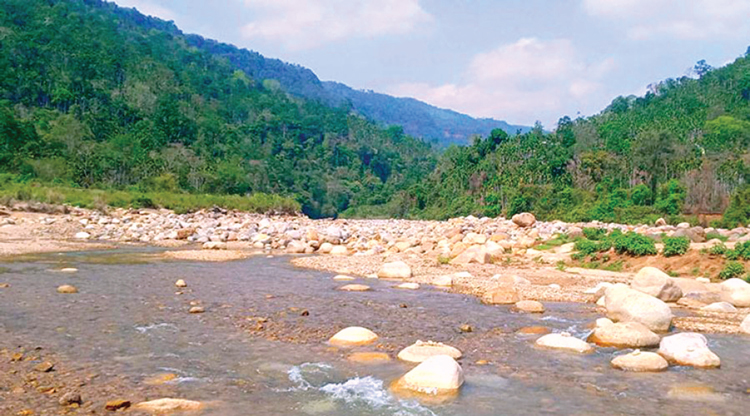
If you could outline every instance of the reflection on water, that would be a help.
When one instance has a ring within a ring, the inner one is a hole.
[[[154,249],[38,256],[8,263],[2,280],[11,286],[0,291],[0,327],[10,334],[64,354],[82,364],[93,364],[102,374],[123,376],[137,383],[166,372],[176,376],[165,383],[179,397],[215,403],[203,414],[222,415],[426,415],[643,414],[646,410],[658,414],[743,414],[747,405],[750,374],[750,337],[708,335],[712,349],[723,359],[721,370],[674,368],[660,374],[630,374],[611,369],[609,362],[617,350],[602,348],[592,355],[581,356],[533,348],[534,335],[516,334],[521,327],[543,326],[585,337],[597,315],[590,305],[548,304],[544,316],[512,313],[507,307],[484,306],[474,298],[426,288],[410,291],[391,289],[392,282],[365,280],[375,290],[362,293],[339,292],[331,274],[295,269],[283,258],[257,258],[225,263],[169,262],[153,261]],[[381,351],[394,353],[418,339],[442,341],[462,349],[466,383],[460,395],[450,403],[433,405],[395,398],[388,390],[389,384],[412,367],[397,361],[374,364],[347,361],[350,351]],[[332,349],[323,341],[338,329],[353,325],[367,326],[380,335],[380,345],[349,350]],[[264,317],[297,343],[272,342],[239,329],[237,323],[253,317]],[[55,290],[60,284],[73,284],[80,290],[77,295],[60,296]],[[206,308],[204,315],[187,314],[192,301]],[[173,283],[179,278],[189,282],[180,295]],[[69,274],[50,271],[74,266],[79,272]],[[475,332],[462,334],[458,327],[470,323]],[[291,313],[302,308],[310,314]],[[680,388],[690,383],[703,387]],[[479,360],[488,361],[487,365],[474,364]]]

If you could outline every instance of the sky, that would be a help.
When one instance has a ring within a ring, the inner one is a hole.
[[[448,108],[477,117],[489,117],[529,126],[538,120],[551,129],[561,116],[588,116],[603,110],[617,95],[643,95],[651,83],[687,75],[696,62],[703,59],[713,66],[723,66],[745,53],[750,45],[750,0],[211,0],[114,0],[118,5],[137,8],[140,12],[175,22],[185,33],[195,33],[313,69],[321,80],[339,81],[354,88],[416,98],[442,108]]]

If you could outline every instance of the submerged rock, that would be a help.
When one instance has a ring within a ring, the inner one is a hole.
[[[375,342],[378,338],[377,334],[368,329],[361,327],[348,327],[341,330],[328,340],[330,344],[340,346],[353,346],[366,345]]]
[[[639,372],[654,372],[663,371],[668,368],[668,363],[663,357],[656,353],[650,352],[643,352],[639,350],[636,350],[628,354],[617,356],[611,361],[611,365],[616,368],[626,371]]]
[[[416,290],[420,288],[420,284],[411,282],[405,282],[394,287],[398,289]]]
[[[456,360],[449,356],[445,355],[438,355],[430,358],[423,362],[400,378],[393,386],[395,390],[406,390],[418,393],[430,395],[436,395],[453,394],[457,392],[464,382],[463,370]]]
[[[701,334],[695,333],[681,333],[669,336],[663,338],[660,343],[658,353],[670,362],[680,365],[702,368],[712,368],[720,366],[720,358],[709,349],[706,337]]]
[[[57,288],[57,292],[61,294],[74,294],[78,293],[78,292],[77,288],[71,285],[62,285]]]
[[[647,327],[652,331],[659,332],[665,332],[669,330],[673,316],[670,307],[661,300],[639,291],[632,289],[625,285],[618,284],[608,289],[607,288],[604,298],[607,311],[607,317],[615,321],[627,322],[632,321],[641,323]]]
[[[454,359],[459,359],[462,355],[461,351],[451,346],[442,343],[430,341],[424,342],[418,340],[416,343],[403,349],[399,352],[398,357],[401,360],[414,363],[421,363],[434,356],[446,355]]]
[[[355,278],[351,276],[345,275],[337,275],[333,277],[333,280],[338,281],[350,281],[355,280]]]
[[[359,292],[370,291],[371,287],[366,285],[358,284],[350,284],[342,286],[337,290],[344,291],[355,292]]]
[[[572,336],[566,332],[561,333],[557,333],[545,335],[538,339],[535,344],[541,348],[556,349],[584,354],[593,352],[594,348],[586,342]]]
[[[361,363],[374,364],[386,362],[391,360],[390,356],[386,353],[380,352],[355,352],[348,356],[347,360],[354,362]]]

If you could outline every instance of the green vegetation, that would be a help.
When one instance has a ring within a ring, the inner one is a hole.
[[[663,254],[666,258],[667,257],[686,254],[689,249],[690,245],[690,240],[686,237],[664,237],[663,240],[664,245]]]
[[[540,250],[549,250],[553,248],[558,247],[564,244],[571,242],[571,240],[567,234],[556,234],[550,239],[539,245],[534,247],[535,249]]]
[[[641,235],[634,232],[629,232],[624,234],[620,234],[612,237],[612,243],[615,249],[618,254],[627,254],[633,256],[637,256],[656,255],[657,253],[654,240],[646,236]]]
[[[725,264],[723,270],[719,274],[719,278],[724,280],[732,278],[739,277],[745,274],[745,268],[743,264],[739,262],[735,261],[730,261]]]

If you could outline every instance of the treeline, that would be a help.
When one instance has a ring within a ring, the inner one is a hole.
[[[726,67],[714,69],[701,62],[695,67],[695,76],[667,80],[651,86],[645,97],[618,97],[599,115],[573,120],[563,117],[554,133],[546,134],[539,125],[532,132],[512,137],[497,129],[487,138],[477,138],[472,146],[450,148],[443,154],[429,179],[399,196],[400,210],[417,217],[444,218],[459,215],[509,215],[530,210],[542,218],[575,221],[599,220],[634,223],[654,220],[661,216],[677,219],[683,215],[724,214],[722,225],[731,227],[750,222],[750,56],[745,55]],[[389,213],[389,206],[379,208]]]
[[[253,79],[226,58],[192,46],[174,25],[98,0],[4,0],[0,8],[0,171],[16,174],[19,181],[37,181],[69,187],[115,189],[143,192],[153,191],[247,195],[260,192],[290,196],[300,202],[303,212],[314,217],[333,215],[357,205],[377,205],[389,199],[392,194],[412,186],[434,169],[435,157],[428,144],[404,135],[398,127],[385,130],[347,111],[290,96],[273,80]]]

